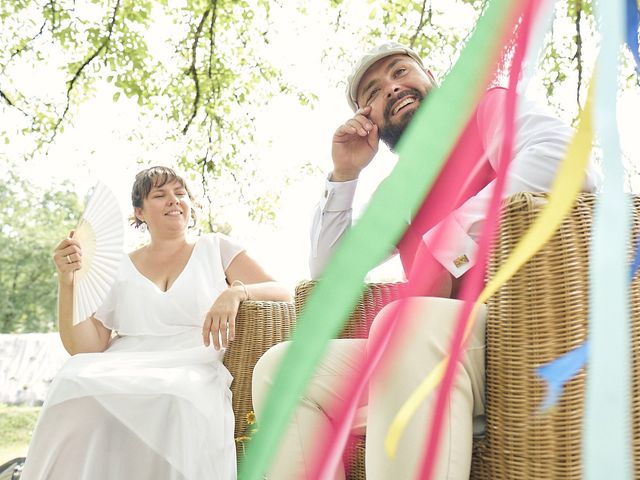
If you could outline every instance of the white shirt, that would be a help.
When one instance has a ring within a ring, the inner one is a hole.
[[[517,192],[542,192],[549,191],[559,166],[564,157],[573,132],[570,127],[533,102],[523,100],[519,103],[516,118],[516,132],[513,149],[513,157],[508,173],[503,199]],[[457,279],[473,266],[476,259],[477,239],[482,221],[485,217],[495,183],[495,179],[465,202],[445,219],[423,235],[423,240],[431,253],[445,269]],[[343,182],[332,182],[327,179],[323,195],[315,210],[311,230],[310,274],[313,279],[319,278],[335,247],[352,222],[352,204],[358,180]],[[506,90],[502,88],[494,88],[486,92],[477,110],[476,123],[486,158],[494,171],[498,170],[503,131],[502,125]],[[583,186],[585,192],[595,191],[600,182],[601,174],[592,159],[588,165]],[[446,238],[451,240],[437,249],[433,248],[432,241],[435,231],[440,228],[447,228]]]

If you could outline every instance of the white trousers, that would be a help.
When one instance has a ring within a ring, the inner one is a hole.
[[[390,459],[384,451],[384,441],[393,418],[412,392],[447,354],[456,319],[463,302],[451,299],[417,297],[406,300],[406,327],[392,341],[377,373],[369,386],[368,398],[363,398],[352,428],[354,433],[366,433],[366,467],[368,480],[393,480],[417,478],[423,456],[436,394],[432,393],[419,409],[399,441],[396,458]],[[357,364],[367,353],[367,340],[332,340],[329,345],[326,355],[314,374],[292,418],[277,455],[268,472],[268,478],[274,480],[299,480],[308,478],[310,465],[318,439],[332,428],[331,408],[340,400],[345,380],[351,377]],[[484,428],[485,352],[485,309],[481,308],[454,382],[443,427],[434,479],[469,480],[473,435],[482,433]],[[253,400],[258,423],[262,415],[265,400],[287,346],[286,342],[275,346],[265,353],[256,365],[253,376]],[[381,318],[392,313],[388,305],[377,315],[370,332],[370,340],[380,334]],[[342,480],[346,476],[342,465],[334,479]]]

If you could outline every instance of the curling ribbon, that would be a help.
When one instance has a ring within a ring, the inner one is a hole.
[[[503,144],[500,153],[498,175],[479,242],[476,267],[469,274],[462,287],[461,297],[464,303],[456,322],[451,342],[449,357],[435,401],[432,421],[427,438],[426,451],[421,462],[419,479],[430,480],[433,475],[439,452],[441,431],[447,412],[451,391],[466,340],[475,320],[479,303],[473,303],[482,288],[484,275],[493,235],[499,224],[501,199],[506,184],[507,174],[512,157],[515,132],[515,114],[517,103],[517,87],[521,72],[523,60],[527,50],[532,23],[540,4],[540,0],[529,0],[522,15],[516,40],[509,78],[509,86],[505,103]],[[473,309],[473,320],[468,316]]]
[[[393,309],[394,313],[376,321],[386,324],[381,328],[385,333],[369,339],[367,343],[367,359],[363,359],[354,366],[354,372],[345,382],[346,386],[340,394],[341,401],[331,409],[332,424],[333,428],[325,438],[320,438],[313,458],[310,463],[310,479],[321,479],[333,477],[340,463],[345,446],[350,439],[349,435],[352,422],[360,399],[387,346],[390,339],[396,333],[396,327],[403,315],[406,304],[402,302]],[[469,134],[469,124],[460,138],[453,154],[441,171],[426,200],[432,207],[421,220],[431,225],[449,214],[460,190],[467,175],[460,172],[470,172],[482,155],[464,141]],[[429,272],[436,272],[435,261],[427,265],[423,265],[413,271],[407,286],[403,291],[401,297],[420,295],[423,288],[434,280],[428,277]],[[484,75],[478,74],[476,85],[485,89],[491,73],[490,68],[501,55],[503,42],[494,30],[493,38],[495,45],[494,60],[486,60],[478,73],[484,69],[488,72]],[[511,34],[511,29],[521,9],[521,4],[516,4],[510,14],[503,17],[508,20],[503,22],[504,40]],[[434,237],[434,244],[439,245],[447,241],[440,228]],[[425,123],[418,126],[428,133],[429,125]],[[399,147],[400,159],[403,154],[402,143]],[[470,123],[476,122],[474,113]],[[474,185],[466,185],[473,191]],[[428,151],[421,152],[424,158]],[[480,79],[483,78],[487,81],[483,84]],[[463,51],[461,59],[466,55]],[[412,227],[417,222],[415,218]],[[501,41],[495,42],[496,37]],[[411,125],[415,125],[415,118]]]
[[[538,368],[537,373],[547,384],[547,395],[540,409],[545,410],[553,407],[561,395],[565,384],[584,367],[587,361],[588,339],[584,344],[570,351],[556,359]],[[636,70],[640,76],[640,61],[638,41],[638,28],[639,14],[636,0],[626,0],[626,42],[634,57],[636,64]],[[634,259],[631,266],[629,282],[633,281],[640,265],[640,238],[635,246]]]
[[[407,129],[398,148],[400,158],[392,174],[383,181],[372,197],[369,206],[360,219],[344,236],[326,268],[322,279],[315,287],[300,317],[290,345],[276,374],[272,388],[267,398],[263,416],[259,420],[261,426],[249,446],[246,458],[240,468],[240,479],[259,480],[272,460],[289,419],[310,376],[321,357],[329,340],[336,335],[356,303],[362,291],[364,277],[368,271],[383,260],[399,239],[406,226],[405,219],[415,212],[433,181],[482,91],[482,85],[477,81],[478,73],[486,69],[487,58],[496,50],[496,31],[500,31],[503,14],[513,2],[509,0],[491,0],[468,43],[465,52],[440,87],[434,90]],[[424,151],[430,152],[429,162],[425,162]]]
[[[584,474],[586,480],[609,478],[627,480],[632,478],[631,443],[630,427],[631,423],[631,365],[630,330],[628,306],[628,285],[627,244],[630,234],[629,202],[624,190],[624,169],[622,163],[617,128],[616,108],[618,77],[618,57],[624,34],[624,8],[622,0],[596,1],[596,10],[601,36],[601,50],[596,69],[598,84],[596,90],[596,125],[602,146],[604,183],[596,204],[592,234],[593,238],[590,260],[590,299],[588,373],[586,380],[586,394],[583,445]]]
[[[342,453],[349,438],[350,428],[360,399],[387,346],[391,337],[397,334],[396,326],[403,319],[406,302],[393,305],[393,313],[377,319],[379,330],[384,331],[384,335],[378,335],[368,340],[366,363],[362,361],[354,369],[354,373],[339,397],[346,399],[331,410],[333,429],[326,438],[320,440],[315,456],[311,462],[311,479],[319,479],[332,478],[340,464]],[[433,208],[423,211],[426,215],[418,221],[414,219],[412,226],[423,221],[431,225],[447,215],[450,211],[454,199],[444,200],[452,194],[446,188],[458,183],[464,183],[468,172],[472,170],[477,160],[482,156],[482,152],[477,152],[464,141],[468,133],[466,129],[456,145],[456,152],[441,171],[426,200]],[[421,288],[434,279],[428,277],[429,272],[437,271],[434,263],[422,264],[412,271],[408,286],[403,292],[402,297],[420,295]],[[524,3],[517,3],[509,15],[505,16],[508,20],[504,25],[513,25],[521,13]],[[437,230],[433,243],[437,245],[447,240],[442,233],[442,229]],[[497,44],[495,55],[496,61],[502,52],[503,40]],[[511,33],[510,26],[505,32],[505,40]],[[495,62],[485,62],[485,69]],[[427,131],[429,127],[425,124],[422,128]],[[470,122],[476,123],[475,115]]]
[[[624,243],[629,236],[628,202],[623,191],[623,172],[620,156],[616,125],[617,48],[622,41],[614,33],[621,31],[618,6],[602,16],[603,46],[602,59],[597,72],[607,72],[607,88],[597,98],[603,105],[599,111],[598,123],[603,141],[605,184],[596,207],[593,231],[594,240],[590,266],[591,296],[590,336],[587,342],[556,360],[538,369],[538,373],[548,382],[548,393],[543,408],[547,408],[555,403],[565,383],[589,361],[583,454],[585,461],[585,479],[598,479],[607,477],[624,479],[632,478],[630,445],[630,355],[627,295],[629,282],[633,280],[640,264],[640,256],[637,244],[633,262],[625,281],[626,260]],[[627,2],[627,40],[637,62],[637,10],[634,2]],[[613,246],[620,242],[624,242],[618,249]],[[629,41],[633,36],[635,43]],[[597,341],[598,347],[592,345]]]
[[[584,109],[579,117],[579,126],[568,148],[565,158],[560,166],[549,195],[548,202],[542,210],[538,218],[517,244],[510,256],[486,286],[480,295],[472,313],[465,335],[471,331],[480,304],[485,302],[525,264],[553,235],[572,205],[582,186],[585,170],[589,160],[593,130],[591,114],[593,93],[591,88]],[[425,379],[418,388],[414,391],[394,418],[385,442],[387,453],[391,455],[395,451],[399,437],[419,406],[441,381],[444,368],[450,357],[446,357]]]

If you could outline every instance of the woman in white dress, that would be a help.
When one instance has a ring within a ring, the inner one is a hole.
[[[132,191],[136,226],[145,223],[151,236],[147,245],[123,257],[116,282],[102,306],[90,318],[72,326],[72,273],[82,265],[82,250],[71,235],[57,246],[53,254],[59,277],[59,333],[66,350],[72,355],[52,383],[32,439],[22,476],[22,480],[105,480],[128,479],[179,480],[228,480],[236,478],[234,423],[229,386],[232,378],[222,363],[224,349],[234,337],[236,312],[243,300],[290,300],[289,290],[272,280],[242,248],[225,236],[212,233],[192,240],[186,232],[193,218],[192,197],[184,180],[172,170],[164,167],[154,167],[138,173]]]

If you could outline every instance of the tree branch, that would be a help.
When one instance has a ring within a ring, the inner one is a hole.
[[[338,32],[338,31],[340,28],[340,23],[342,14],[342,10],[343,9],[339,8],[337,18],[336,17],[334,32]]]
[[[15,107],[15,105],[9,98],[1,89],[0,92],[0,98],[1,98],[8,104],[13,107]]]
[[[212,14],[211,21],[209,27],[209,43],[210,48],[209,57],[208,74],[208,78],[211,79],[212,75],[213,54],[215,50],[215,25],[217,18],[217,8],[218,0],[213,0],[212,5]]]
[[[424,26],[425,20],[424,18],[426,9],[426,1],[428,0],[423,0],[421,9],[420,18],[417,28],[410,40],[410,47],[413,48],[418,35]],[[430,19],[431,13],[431,8],[428,10],[430,10],[429,17]]]
[[[32,120],[32,125],[36,122],[35,118],[23,109],[17,105],[16,105],[15,101],[12,101],[9,97],[4,91],[0,90],[0,98],[1,98],[9,105],[16,109],[26,117],[27,117]]]
[[[192,46],[192,62],[188,71],[191,75],[193,79],[196,92],[193,104],[193,108],[191,116],[182,130],[183,135],[187,135],[186,134],[197,113],[200,97],[200,87],[198,78],[196,65],[197,63],[197,49],[203,26],[211,10],[212,9],[207,9],[204,13],[196,29],[195,36]]]
[[[578,106],[579,111],[581,107],[580,100],[580,91],[582,83],[582,40],[581,33],[580,24],[582,9],[582,5],[581,0],[576,0],[576,18],[575,22],[576,34],[576,52],[572,60],[577,60],[577,72],[578,76],[576,92],[576,99]]]
[[[208,187],[208,183],[207,179],[206,170],[209,160],[208,159],[208,151],[207,151],[204,158],[200,159],[201,167],[201,173],[200,171],[201,179],[201,183],[204,195],[207,200],[208,204],[207,219],[207,224],[209,228],[209,232],[214,232],[211,216],[211,211],[212,201]]]
[[[71,99],[71,93],[75,84],[86,67],[108,47],[113,33],[113,29],[116,22],[118,10],[120,6],[121,0],[117,0],[116,4],[107,29],[107,34],[100,46],[89,56],[77,70],[72,78],[68,83],[65,108],[55,125],[49,143],[53,141],[60,125],[66,116],[70,107]]]
[[[45,8],[50,7],[51,11],[51,33],[52,37],[55,33],[56,27],[56,8],[54,0],[50,0],[45,7]]]
[[[47,23],[46,19],[41,26],[38,32],[28,40],[25,43],[22,47],[16,49],[11,55],[2,69],[0,75],[4,74],[8,66],[15,57],[19,55],[26,50],[27,50],[31,43],[37,38],[41,36]]]

